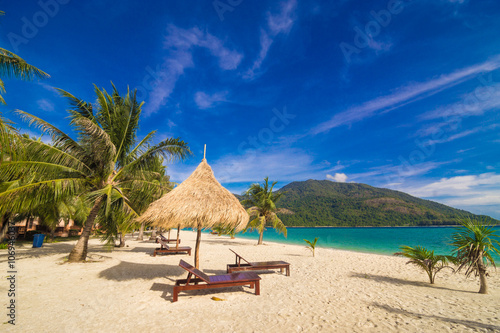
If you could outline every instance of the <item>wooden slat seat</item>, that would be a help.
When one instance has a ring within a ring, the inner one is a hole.
[[[161,247],[154,250],[153,256],[156,256],[157,253],[186,253],[191,256],[191,247],[188,246],[184,247],[171,247],[165,242],[161,240],[159,241],[161,246]]]
[[[237,271],[259,270],[280,269],[281,273],[283,273],[283,270],[286,270],[286,276],[290,276],[290,264],[286,262],[282,261],[275,261],[253,262],[249,262],[234,251],[230,249],[236,256],[236,260],[235,264],[227,264],[227,273],[231,273]],[[242,260],[247,263],[241,263],[241,259]]]
[[[188,271],[188,275],[186,279],[181,279],[177,280],[173,290],[173,302],[177,302],[179,292],[187,290],[196,290],[228,287],[239,286],[243,286],[247,285],[251,288],[255,289],[255,295],[260,295],[260,282],[261,278],[256,274],[252,272],[244,272],[209,276],[186,262],[182,260],[180,260],[179,266]]]

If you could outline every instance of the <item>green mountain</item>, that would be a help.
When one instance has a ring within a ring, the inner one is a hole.
[[[326,180],[309,180],[300,182],[293,182],[281,188],[278,192],[286,192],[276,206],[281,209],[278,215],[287,226],[420,226],[457,224],[459,218],[465,216],[476,216],[469,212],[457,209],[431,201],[417,198],[402,192],[369,186],[364,184],[350,183],[339,183]],[[498,224],[500,221],[484,216],[480,216],[492,224]]]

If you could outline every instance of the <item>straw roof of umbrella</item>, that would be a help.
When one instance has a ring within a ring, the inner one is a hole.
[[[137,219],[141,222],[149,222],[154,226],[162,227],[167,229],[180,226],[197,228],[197,235],[195,249],[195,267],[199,269],[199,248],[202,228],[209,228],[215,225],[220,225],[234,228],[239,231],[245,228],[249,221],[249,216],[237,198],[220,184],[216,179],[212,170],[204,158],[194,172],[182,183],[164,196],[151,204],[145,212]]]
[[[175,228],[179,225],[183,227],[202,228],[209,228],[215,225],[221,224],[233,228],[239,231],[245,228],[249,220],[249,215],[235,196],[221,185],[215,177],[211,168],[204,158],[194,172],[183,182],[171,191],[152,203],[144,213],[137,219],[141,222],[149,222],[153,226],[162,227],[166,229]]]

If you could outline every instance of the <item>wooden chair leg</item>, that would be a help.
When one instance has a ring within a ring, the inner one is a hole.
[[[177,286],[175,286],[173,290],[173,302],[177,302],[178,300],[178,293],[179,291]]]
[[[255,283],[255,295],[260,295],[260,280],[257,280]]]

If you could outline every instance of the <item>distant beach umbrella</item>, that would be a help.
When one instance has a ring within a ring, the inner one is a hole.
[[[197,233],[195,252],[195,266],[199,269],[199,246],[201,238],[201,229],[209,228],[217,224],[233,228],[239,231],[245,228],[249,220],[249,215],[236,197],[218,182],[205,158],[201,162],[194,172],[183,182],[161,198],[151,204],[145,212],[137,219],[141,222],[147,222],[154,226],[162,227],[166,229],[173,228],[180,226],[184,228],[197,228]]]

